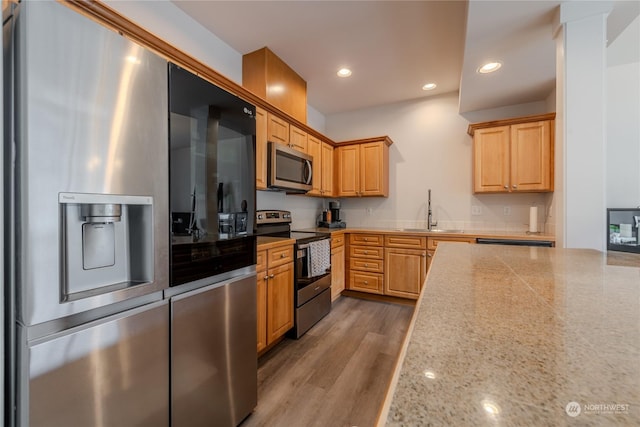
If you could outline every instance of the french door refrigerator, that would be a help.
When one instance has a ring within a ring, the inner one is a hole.
[[[169,426],[169,306],[162,293],[169,283],[168,144],[168,89],[167,62],[141,46],[54,1],[24,1],[10,6],[3,25],[4,80],[5,262],[6,301],[7,377],[4,387],[7,417],[5,426]]]

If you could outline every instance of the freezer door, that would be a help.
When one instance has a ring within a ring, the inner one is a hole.
[[[257,402],[256,309],[256,275],[214,285],[171,298],[171,335],[172,427],[236,426],[252,412]]]
[[[29,343],[23,359],[29,377],[19,396],[19,426],[67,427],[72,426],[145,426],[156,427],[169,425],[169,309],[168,302],[162,301],[135,309]]]

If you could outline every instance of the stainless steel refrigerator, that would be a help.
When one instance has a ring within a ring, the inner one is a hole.
[[[5,109],[4,120],[6,267],[7,353],[10,359],[7,371],[8,425],[25,426],[169,426],[169,303],[162,296],[169,283],[168,132],[167,62],[137,44],[54,1],[22,2],[11,6],[3,28]]]

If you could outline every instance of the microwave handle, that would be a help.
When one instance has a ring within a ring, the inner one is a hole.
[[[305,184],[311,184],[312,180],[312,174],[313,176],[312,167],[311,161],[307,160],[305,160],[305,168],[307,172],[308,170],[308,177],[309,178],[305,179]]]

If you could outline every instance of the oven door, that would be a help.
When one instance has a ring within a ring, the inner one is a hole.
[[[312,190],[312,157],[305,154],[299,151],[278,143],[269,142],[268,181],[269,188],[304,193]]]
[[[315,297],[331,286],[331,277],[330,264],[321,275],[314,275],[310,274],[310,267],[309,256],[310,248],[309,243],[296,243],[295,277],[296,299],[296,307],[299,307]],[[329,252],[326,256],[330,259],[330,248]]]

